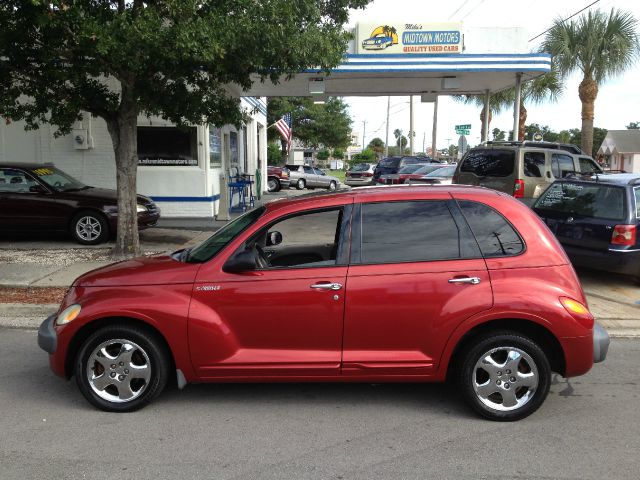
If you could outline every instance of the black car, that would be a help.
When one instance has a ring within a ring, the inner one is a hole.
[[[402,156],[398,156],[396,157],[388,157],[381,160],[374,169],[373,180],[376,183],[381,175],[397,174],[400,169],[408,165],[431,163],[431,157]]]
[[[591,176],[587,178],[574,177],[556,181],[546,190],[534,204],[533,209],[545,222],[561,243],[574,265],[632,275],[640,279],[640,243],[637,235],[640,211],[640,174],[608,174]]]
[[[22,163],[4,163],[0,164],[0,232],[17,232],[54,231],[69,232],[78,243],[91,245],[100,243],[116,232],[118,211],[117,204],[117,191],[110,189],[96,188],[84,184],[50,164]],[[137,201],[138,229],[142,229],[154,226],[160,217],[160,210],[150,198],[138,194]]]

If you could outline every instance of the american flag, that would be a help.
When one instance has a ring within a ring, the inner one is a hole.
[[[287,152],[289,152],[291,147],[292,139],[291,114],[287,113],[279,120],[274,124],[280,135],[287,143]]]

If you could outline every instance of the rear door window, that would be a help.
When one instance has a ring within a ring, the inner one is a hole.
[[[511,150],[473,150],[469,152],[463,161],[460,170],[461,172],[472,173],[479,177],[507,177],[513,174],[515,162],[515,151]]]
[[[552,154],[552,173],[555,178],[564,178],[566,175],[575,171],[575,167],[571,156],[562,154]]]
[[[524,175],[528,177],[542,177],[544,169],[545,163],[545,152],[530,151],[526,151],[524,154]]]
[[[461,257],[459,232],[457,226],[445,201],[400,201],[384,203],[371,203],[362,205],[362,216],[361,263],[368,264],[414,262],[450,259],[456,259]]]
[[[524,244],[520,236],[507,220],[500,214],[489,206],[477,202],[469,201],[460,201],[459,205],[479,245],[482,254],[485,258],[517,255],[523,252],[524,248]]]
[[[540,210],[601,219],[624,220],[625,216],[624,206],[625,188],[593,184],[584,184],[559,182],[550,186],[535,204],[535,208]]]

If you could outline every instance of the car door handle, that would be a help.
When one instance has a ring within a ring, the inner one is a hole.
[[[313,289],[330,290],[339,290],[341,289],[343,285],[339,283],[332,283],[326,282],[328,283],[319,283],[313,284],[309,287]]]
[[[448,280],[449,283],[456,284],[460,284],[467,283],[475,285],[479,284],[482,280],[478,277],[465,277],[463,278],[453,278]]]

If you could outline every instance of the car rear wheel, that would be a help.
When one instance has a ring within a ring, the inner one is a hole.
[[[300,190],[304,189],[306,185],[306,183],[304,179],[298,179],[296,186],[297,189]]]
[[[85,211],[75,215],[71,222],[70,232],[73,237],[78,243],[86,245],[94,245],[99,244],[106,240],[109,234],[107,220],[99,213]]]
[[[92,334],[82,345],[76,358],[75,371],[76,382],[81,392],[90,403],[105,411],[121,412],[134,411],[144,406],[161,393],[167,382],[169,366],[168,353],[156,337],[140,329],[123,325],[103,328]]]
[[[277,179],[273,178],[269,178],[267,184],[269,193],[270,192],[276,192],[280,190],[281,188],[280,182]]]
[[[551,378],[551,369],[546,355],[534,341],[515,332],[495,332],[479,338],[464,356],[458,375],[458,383],[466,402],[479,414],[492,420],[501,421],[512,421],[524,418],[539,408],[544,401],[549,391]]]
[[[329,190],[333,191],[336,190],[337,186],[336,182],[335,181],[331,181],[329,185]]]

